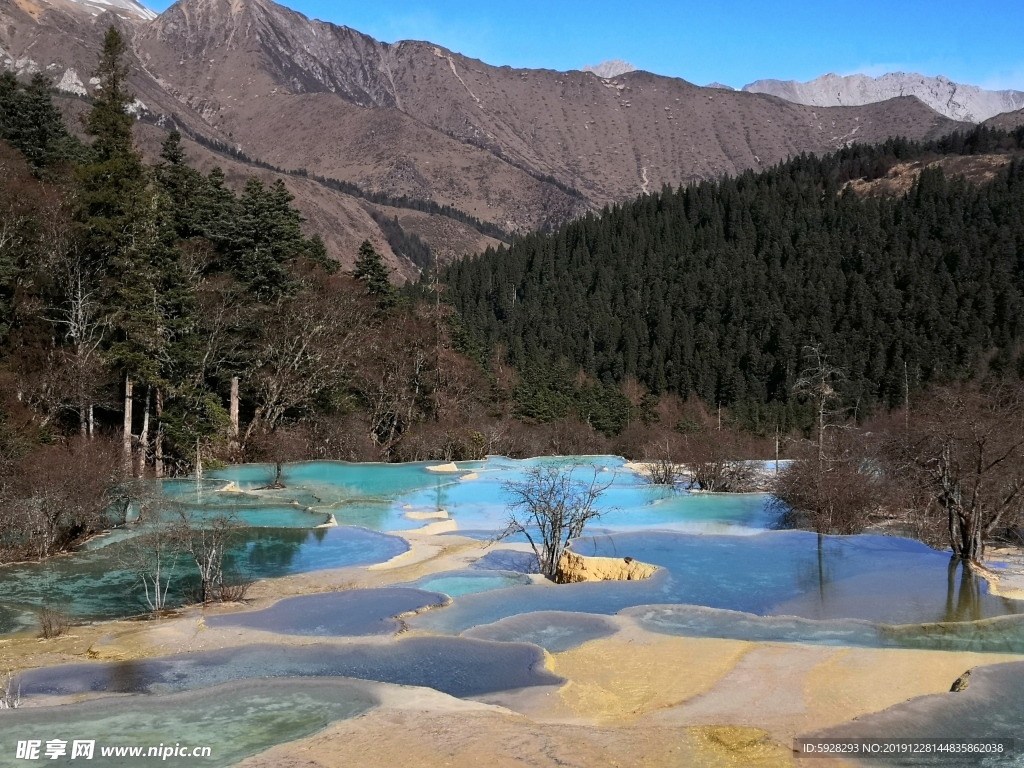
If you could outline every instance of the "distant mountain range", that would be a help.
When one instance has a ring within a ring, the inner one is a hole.
[[[383,43],[349,28],[313,20],[269,0],[181,0],[157,17],[131,0],[0,0],[0,61],[23,74],[41,69],[69,95],[68,110],[81,110],[94,85],[90,81],[104,30],[113,22],[129,36],[134,58],[132,87],[138,99],[140,143],[152,157],[170,126],[186,131],[188,156],[203,169],[222,164],[235,185],[254,172],[273,179],[279,172],[253,166],[253,159],[282,170],[305,215],[322,231],[330,251],[349,264],[361,239],[373,239],[400,274],[413,276],[418,268],[389,243],[376,218],[397,216],[406,232],[419,235],[443,262],[495,242],[492,235],[556,226],[585,212],[662,187],[770,165],[800,152],[828,152],[854,141],[875,142],[897,134],[919,139],[937,137],[964,126],[909,94],[858,106],[807,106],[759,93],[699,87],[680,79],[631,70],[626,62],[608,62],[585,71],[562,72],[491,66],[427,42]],[[314,175],[344,183],[320,184]]]
[[[944,116],[960,121],[979,123],[1000,114],[1024,109],[1024,92],[1013,90],[994,91],[954,82],[945,77],[927,77],[917,74],[889,73],[877,78],[859,74],[844,76],[829,74],[805,83],[795,81],[759,80],[744,87],[746,92],[771,94],[795,103],[819,107],[842,106],[857,106],[875,103],[898,97],[914,96]]]

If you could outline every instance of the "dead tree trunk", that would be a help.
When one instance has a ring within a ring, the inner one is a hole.
[[[230,405],[230,412],[231,432],[232,440],[236,442],[239,435],[239,378],[237,376],[231,378]]]
[[[164,474],[163,449],[163,425],[162,421],[163,407],[163,392],[162,388],[157,388],[155,401],[155,405],[157,425],[154,450],[154,465],[156,478],[162,478]]]
[[[150,421],[150,406],[152,391],[151,385],[147,385],[145,398],[143,422],[139,443],[139,453],[137,465],[136,476],[140,477],[144,475],[146,466],[148,459],[149,437]]]
[[[126,470],[130,473],[132,470],[132,419],[133,413],[132,409],[133,401],[132,395],[133,391],[133,383],[129,375],[126,374],[125,381],[124,419],[123,430],[123,459]]]

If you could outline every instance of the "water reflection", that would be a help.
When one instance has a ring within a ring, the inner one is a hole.
[[[954,557],[949,560],[947,568],[947,595],[945,621],[950,622],[975,621],[983,618],[983,589],[982,580],[977,573],[967,562]],[[1011,609],[1013,601],[1004,600],[1008,613],[1017,612]]]

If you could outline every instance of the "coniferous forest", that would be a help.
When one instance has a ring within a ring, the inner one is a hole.
[[[508,362],[524,373],[523,407],[527,412],[558,415],[572,403],[577,370],[608,386],[636,379],[651,393],[695,394],[707,404],[729,406],[746,426],[760,429],[793,426],[793,385],[802,375],[804,347],[818,345],[844,374],[842,396],[862,413],[903,403],[908,391],[977,374],[983,367],[1024,373],[1020,344],[1024,330],[1024,161],[1008,161],[990,182],[978,185],[945,173],[936,160],[946,157],[1018,152],[1024,145],[1024,131],[1008,134],[983,128],[926,145],[898,140],[876,147],[855,146],[824,158],[801,156],[767,171],[669,189],[576,221],[549,235],[535,234],[451,266],[447,271],[448,295],[477,344],[502,349]],[[861,195],[848,182],[883,178],[896,164],[913,162],[925,166],[910,190],[901,196]]]

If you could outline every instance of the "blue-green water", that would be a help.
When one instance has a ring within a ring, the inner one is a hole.
[[[507,571],[488,572],[477,570],[463,570],[433,574],[411,583],[420,589],[443,593],[453,598],[515,586],[531,584],[530,578],[524,574]]]
[[[410,620],[416,626],[451,634],[513,616],[538,611],[567,611],[606,615],[637,606],[701,606],[755,616],[792,616],[811,621],[802,635],[834,636],[836,629],[812,623],[859,619],[880,626],[974,621],[1022,612],[1021,603],[991,597],[985,584],[948,571],[948,557],[910,540],[878,536],[822,537],[800,532],[764,532],[776,525],[776,514],[767,496],[694,494],[647,484],[614,456],[572,458],[578,478],[608,485],[599,503],[603,516],[574,547],[583,554],[634,558],[661,566],[662,571],[646,582],[566,585],[529,585],[521,574],[532,570],[532,556],[493,549],[466,571],[429,575],[409,586],[455,597],[454,605]],[[384,561],[408,548],[402,539],[377,532],[419,527],[427,522],[408,518],[409,513],[446,509],[462,533],[488,539],[504,525],[507,499],[502,484],[525,479],[533,466],[571,461],[563,457],[516,461],[493,456],[485,461],[459,464],[457,473],[433,473],[425,463],[397,465],[312,462],[283,466],[280,479],[284,487],[267,488],[278,478],[273,465],[245,465],[219,470],[203,481],[169,479],[158,486],[166,500],[159,514],[170,516],[187,509],[200,518],[230,512],[249,525],[229,556],[229,568],[256,579]],[[80,619],[103,619],[143,612],[146,606],[136,576],[124,562],[132,527],[95,542],[88,551],[42,564],[0,568],[0,632],[24,629],[33,610],[49,602]],[[665,617],[651,624],[673,632],[712,632],[690,628],[690,617],[673,623]],[[179,601],[191,586],[188,578],[178,580],[172,590]],[[342,526],[307,531],[333,514]],[[324,622],[302,619],[296,612],[293,623],[319,626]]]
[[[203,690],[156,697],[136,696],[53,707],[25,708],[4,712],[0,722],[0,767],[33,764],[16,756],[16,742],[34,740],[42,742],[40,756],[47,765],[96,765],[109,768],[150,763],[172,766],[199,765],[225,768],[272,746],[312,735],[334,722],[363,714],[378,705],[378,698],[359,681],[298,679],[288,680],[234,682]],[[211,747],[210,757],[187,757],[151,758],[102,756],[101,748],[123,746],[148,748],[176,744],[189,747]],[[71,756],[74,740],[95,741],[92,759]],[[46,742],[64,739],[67,754],[57,759],[46,759]]]
[[[310,734],[333,720],[358,714],[376,703],[365,689],[340,677],[431,687],[454,696],[471,697],[531,686],[558,685],[563,681],[543,668],[543,649],[557,653],[618,631],[617,613],[651,631],[679,635],[844,645],[1024,653],[1024,604],[992,596],[983,580],[950,565],[949,556],[909,540],[880,536],[822,537],[799,531],[775,531],[777,515],[766,495],[702,495],[647,485],[614,457],[576,458],[578,477],[608,485],[598,504],[603,516],[573,547],[580,554],[632,558],[660,566],[654,577],[643,581],[562,585],[530,583],[537,561],[528,553],[493,548],[463,570],[431,574],[407,585],[286,599],[265,610],[208,617],[209,626],[251,627],[277,633],[354,638],[338,644],[252,646],[130,662],[69,665],[26,672],[21,678],[24,694],[136,693],[132,697],[51,709],[29,709],[0,718],[0,743],[6,744],[14,727],[30,739],[44,722],[61,723],[46,739],[79,729],[116,743],[167,742],[181,732],[194,742],[220,746],[212,765],[227,765],[268,746]],[[184,513],[200,521],[229,513],[244,525],[227,558],[228,570],[258,579],[385,561],[409,549],[405,540],[387,533],[428,524],[408,515],[446,509],[461,534],[489,540],[506,520],[505,482],[524,480],[533,465],[568,462],[564,457],[519,461],[493,458],[461,465],[455,474],[431,473],[425,464],[392,465],[315,462],[284,466],[278,488],[276,466],[231,466],[202,481],[170,479],[157,486],[164,499],[142,522],[96,540],[81,552],[49,562],[0,568],[0,634],[30,628],[37,608],[49,604],[85,621],[140,614],[147,608],[130,562],[132,536]],[[431,606],[403,623],[441,637],[388,637],[404,627],[394,617]],[[988,709],[956,712],[979,734]],[[183,601],[195,578],[176,579],[172,598]],[[1022,708],[1017,693],[1002,691],[999,706]],[[1004,717],[1003,731],[1021,725]],[[319,527],[333,516],[341,527]],[[302,680],[256,681],[267,676]]]
[[[473,628],[463,633],[464,637],[503,642],[521,642],[537,644],[552,654],[564,652],[587,642],[616,634],[618,627],[613,621],[603,616],[566,612],[535,612],[510,617],[494,623]]]
[[[663,605],[704,606],[756,616],[787,616],[805,618],[784,639],[809,639],[820,629],[824,636],[838,639],[835,627],[826,623],[839,619],[853,619],[883,625],[931,624],[972,621],[1024,612],[1024,603],[992,596],[984,582],[961,570],[949,571],[949,556],[909,540],[883,536],[819,537],[808,532],[766,532],[755,536],[701,536],[668,532],[640,532],[584,537],[573,546],[580,554],[610,557],[630,557],[662,567],[654,577],[640,582],[614,582],[516,587],[493,593],[463,596],[449,608],[409,619],[412,627],[453,634],[513,616],[538,611],[565,611],[609,615],[629,607]],[[1024,653],[1024,639],[1019,624],[1008,623],[989,634],[990,650],[1005,650],[1008,644]],[[649,627],[686,635],[685,622],[672,626],[668,620],[649,622]],[[930,647],[943,647],[941,635],[933,634]],[[713,622],[694,634],[715,634]],[[865,633],[857,644],[877,634]],[[722,628],[717,636],[734,636]]]
[[[350,464],[342,462],[311,462],[283,466],[281,478],[283,488],[259,490],[274,482],[277,469],[271,465],[246,465],[215,471],[198,487],[194,481],[175,481],[169,492],[175,502],[212,510],[223,507],[249,516],[258,526],[262,509],[298,526],[297,514],[333,514],[339,524],[360,526],[382,531],[416,529],[430,522],[406,517],[409,512],[446,510],[462,531],[479,531],[489,536],[505,526],[507,498],[502,484],[524,480],[531,467],[546,463],[566,463],[565,457],[519,461],[493,456],[485,461],[458,463],[459,473],[430,473],[428,464]],[[597,505],[605,513],[598,526],[606,531],[651,528],[696,532],[747,533],[772,527],[777,517],[764,494],[715,496],[650,485],[624,467],[625,461],[618,457],[576,457],[577,477],[609,485]]]
[[[28,671],[18,678],[24,695],[69,695],[96,692],[121,693],[164,693],[202,688],[234,680],[270,677],[345,677],[405,685],[428,687],[462,698],[534,686],[558,685],[564,680],[545,669],[543,651],[533,644],[484,642],[479,640],[439,637],[410,637],[387,643],[295,646],[255,645],[124,662],[65,665]]]
[[[32,627],[32,614],[47,603],[69,613],[77,620],[97,620],[133,615],[147,610],[141,583],[126,561],[131,559],[127,538],[184,514],[199,522],[228,513],[247,528],[229,558],[229,565],[248,577],[261,578],[384,561],[407,549],[403,541],[371,533],[421,527],[426,521],[409,519],[407,513],[446,509],[462,531],[476,531],[479,538],[488,538],[503,527],[506,511],[505,482],[524,479],[531,466],[567,462],[563,457],[518,461],[495,457],[479,462],[461,463],[457,474],[430,473],[427,463],[393,465],[313,462],[283,466],[281,477],[284,488],[261,490],[275,481],[278,470],[272,465],[243,465],[212,472],[205,480],[175,479],[154,483],[164,502],[149,506],[144,521],[91,541],[81,553],[40,564],[14,565],[0,569],[0,635]],[[600,501],[604,515],[600,530],[643,528],[690,530],[725,529],[739,533],[770,525],[774,519],[766,496],[701,496],[648,485],[625,468],[618,457],[580,457],[576,471],[581,479],[597,478],[610,486]],[[477,581],[468,576],[425,587],[463,594],[517,583],[508,576]],[[182,559],[171,585],[172,603],[181,602],[194,585],[189,564]],[[312,530],[334,515],[341,528]],[[462,480],[471,472],[476,480]]]
[[[211,627],[242,627],[291,635],[322,636],[359,636],[395,634],[404,627],[396,617],[406,614],[444,605],[448,600],[446,594],[402,587],[386,587],[377,589],[359,589],[287,598],[264,610],[240,612],[208,617],[205,624]]]
[[[686,605],[646,605],[625,609],[621,612],[649,631],[688,637],[709,637],[772,642],[799,642],[823,645],[902,648],[990,653],[1024,653],[1024,615],[1020,614],[975,621],[959,621],[898,625],[889,625],[854,619],[811,620],[792,616],[759,616],[748,613]],[[472,629],[466,636],[477,636]]]

